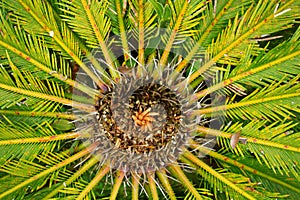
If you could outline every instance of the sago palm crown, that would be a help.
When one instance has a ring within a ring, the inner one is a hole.
[[[0,195],[1,200],[24,199],[205,199],[300,199],[300,130],[299,126],[300,100],[300,29],[297,25],[300,15],[300,0],[148,0],[0,0]]]

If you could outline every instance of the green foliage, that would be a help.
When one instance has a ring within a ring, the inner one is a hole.
[[[300,195],[300,86],[299,82],[300,66],[300,30],[298,26],[300,5],[298,0],[279,1],[247,0],[220,0],[216,1],[196,0],[148,0],[15,0],[0,0],[0,199],[93,199],[124,198],[155,198],[156,192],[160,198],[207,199],[297,199]],[[88,125],[80,130],[75,126],[79,120],[72,111],[90,112],[94,114],[94,106],[87,106],[95,101],[105,89],[102,84],[115,84],[125,69],[150,63],[155,59],[161,64],[176,63],[176,70],[185,74],[201,105],[191,112],[200,116],[202,129],[195,132],[196,138],[173,165],[184,171],[157,169],[156,173],[165,173],[165,183],[156,174],[152,185],[150,180],[151,171],[140,175],[137,186],[139,193],[135,193],[134,172],[119,176],[121,170],[108,167],[101,160],[99,155],[95,155],[96,148],[94,142],[87,139],[86,132],[94,127]],[[225,104],[212,107],[210,96],[215,94],[226,97]],[[212,149],[200,145],[199,141],[210,142],[202,137],[216,136],[217,143]],[[217,116],[225,122],[220,131],[206,124]],[[101,59],[96,61],[90,56],[91,52],[100,54]],[[75,79],[83,73],[87,75],[83,83]],[[236,146],[232,144],[234,136],[238,136]],[[287,30],[292,33],[288,36],[280,36]],[[93,88],[87,83],[94,80]],[[205,153],[205,158],[198,158]]]

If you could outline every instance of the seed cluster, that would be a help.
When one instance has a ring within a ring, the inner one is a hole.
[[[100,128],[104,129],[107,137],[115,146],[117,148],[132,152],[139,154],[146,153],[163,148],[165,146],[174,138],[178,131],[182,117],[180,104],[175,95],[169,88],[159,84],[150,83],[140,87],[132,93],[129,99],[128,104],[120,105],[119,102],[112,102],[111,93],[106,94],[104,98],[100,99],[97,107],[99,124]]]

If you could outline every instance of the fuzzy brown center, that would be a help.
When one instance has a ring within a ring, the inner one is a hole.
[[[139,88],[130,96],[128,105],[119,104],[115,103],[112,110],[111,93],[107,94],[104,98],[99,100],[99,105],[97,106],[98,112],[98,117],[100,128],[105,131],[107,137],[115,146],[117,148],[140,154],[141,153],[148,153],[154,150],[157,150],[167,145],[177,133],[180,125],[181,118],[182,118],[179,101],[176,99],[176,95],[166,87],[158,84],[148,84]]]

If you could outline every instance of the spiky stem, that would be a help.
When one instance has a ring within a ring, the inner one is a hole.
[[[158,192],[157,191],[156,184],[154,180],[155,176],[155,174],[149,172],[147,175],[147,176],[149,183],[150,188],[153,200],[159,200]]]
[[[170,168],[172,172],[182,183],[194,196],[195,198],[199,200],[203,199],[199,193],[193,185],[186,176],[179,166],[175,165],[171,165],[173,166],[170,166]]]
[[[78,137],[80,136],[79,133],[67,133],[65,134],[55,135],[44,137],[26,138],[21,139],[3,140],[0,141],[0,146],[5,145],[21,144],[28,143],[44,143],[61,140],[73,139]]]
[[[144,0],[139,0],[138,3],[139,8],[138,19],[138,23],[139,39],[138,56],[138,60],[140,65],[136,66],[138,67],[138,74],[140,75],[142,72],[142,67],[143,67],[145,62],[144,53],[144,47],[145,43],[144,39],[145,35],[144,24]]]
[[[110,200],[115,200],[117,196],[119,189],[123,180],[125,174],[124,172],[119,170],[117,174],[117,176],[115,180],[115,183],[112,190],[111,189],[111,193]]]
[[[125,26],[122,13],[121,5],[121,1],[119,0],[115,0],[116,7],[118,18],[119,23],[118,23],[120,31],[121,38],[123,50],[124,52],[124,62],[126,62],[129,58],[129,57],[128,53],[130,52],[129,49],[126,33],[125,28]]]
[[[106,166],[104,166],[99,170],[97,174],[92,180],[85,188],[76,199],[76,200],[80,200],[84,199],[87,194],[94,188],[109,171],[110,169],[110,167],[105,165]]]
[[[138,199],[139,193],[139,186],[140,176],[137,174],[136,173],[132,173],[132,200],[138,200],[139,198]]]
[[[162,170],[156,172],[157,175],[160,181],[164,187],[168,194],[171,200],[176,200],[176,197],[171,185],[167,177],[166,173],[164,169],[160,169]]]
[[[0,110],[0,114],[11,115],[23,116],[40,117],[58,118],[62,119],[75,120],[77,118],[76,116],[72,114],[68,114],[55,112],[38,112],[28,111],[10,110]]]

